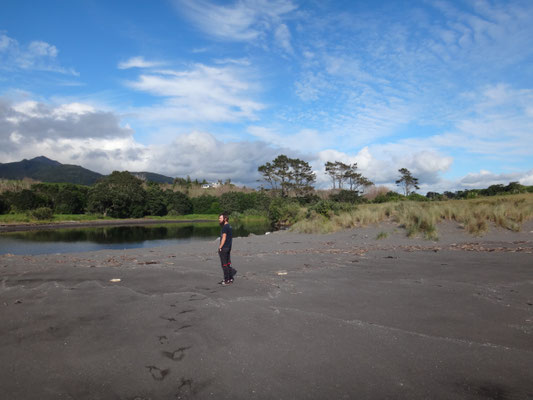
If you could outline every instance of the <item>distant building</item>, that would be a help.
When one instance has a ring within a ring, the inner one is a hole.
[[[213,183],[202,184],[201,188],[202,187],[204,189],[212,188],[216,188],[221,186],[221,183],[219,182],[211,182]]]

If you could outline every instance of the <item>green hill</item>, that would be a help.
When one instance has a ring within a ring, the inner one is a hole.
[[[148,172],[129,172],[133,175],[142,180],[155,182],[158,183],[165,183],[172,184],[174,180],[173,178],[159,174]]]
[[[18,162],[4,163],[0,163],[0,178],[14,180],[20,180],[24,178],[29,178],[43,182],[58,183],[69,183],[85,185],[91,185],[104,176],[100,174],[77,165],[64,164],[46,157],[42,156],[28,160],[26,159]],[[131,172],[131,174],[143,180],[159,183],[173,183],[173,178],[159,174],[148,172]]]
[[[41,156],[29,160],[25,159],[18,162],[4,163],[0,163],[0,178],[15,180],[20,180],[24,178],[29,178],[43,182],[62,183],[70,183],[86,185],[92,185],[99,179],[103,177],[103,175],[89,170],[79,166],[66,164],[62,164],[56,161]]]

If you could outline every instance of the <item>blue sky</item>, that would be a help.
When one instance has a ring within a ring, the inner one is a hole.
[[[3,0],[0,18],[0,163],[43,155],[64,163],[77,164],[105,174],[115,170],[146,171],[211,180],[231,178],[236,183],[255,185],[258,178],[257,167],[281,154],[302,158],[314,166],[320,188],[330,185],[323,169],[325,161],[357,162],[361,172],[377,184],[394,188],[399,168],[407,167],[421,182],[421,192],[455,190],[515,181],[533,186],[533,48],[532,1],[297,1],[273,0],[209,1],[205,0],[125,1],[49,1]]]

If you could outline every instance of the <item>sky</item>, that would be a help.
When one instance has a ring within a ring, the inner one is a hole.
[[[226,181],[253,187],[259,185],[258,167],[281,154],[307,161],[317,174],[317,188],[331,187],[323,168],[326,161],[357,163],[358,170],[377,185],[398,189],[399,168],[407,168],[420,181],[420,193],[477,188],[514,181],[533,186],[533,2],[529,0],[407,1],[254,0],[222,1],[202,0],[118,1],[92,0],[3,0],[0,15],[0,163],[6,163],[43,155],[66,164],[75,164],[107,175],[115,170],[148,171],[170,176]]]

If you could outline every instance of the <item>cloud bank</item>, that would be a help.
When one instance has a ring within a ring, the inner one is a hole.
[[[451,157],[432,151],[415,149],[411,151],[365,147],[354,155],[331,149],[303,153],[287,146],[280,140],[278,145],[269,144],[272,138],[268,135],[263,140],[223,142],[212,133],[197,131],[176,135],[166,143],[158,145],[143,145],[135,140],[133,129],[121,123],[121,118],[112,112],[102,111],[83,103],[52,104],[33,101],[13,102],[5,98],[0,98],[0,156],[4,162],[16,161],[41,155],[69,164],[76,164],[104,174],[117,170],[151,171],[173,177],[189,176],[212,181],[230,179],[236,183],[256,187],[260,178],[256,168],[280,154],[301,158],[309,162],[317,174],[317,186],[323,188],[330,187],[330,181],[324,172],[324,164],[328,161],[340,161],[351,164],[357,163],[360,171],[377,184],[395,188],[394,180],[398,178],[398,168],[406,167],[419,179],[423,190],[447,190],[451,187],[480,188],[491,184],[518,181],[524,184],[533,184],[533,171],[527,171],[508,174],[494,174],[488,171],[468,175],[455,182],[445,182],[441,176],[450,166],[453,161]],[[304,131],[300,140],[307,140]]]

